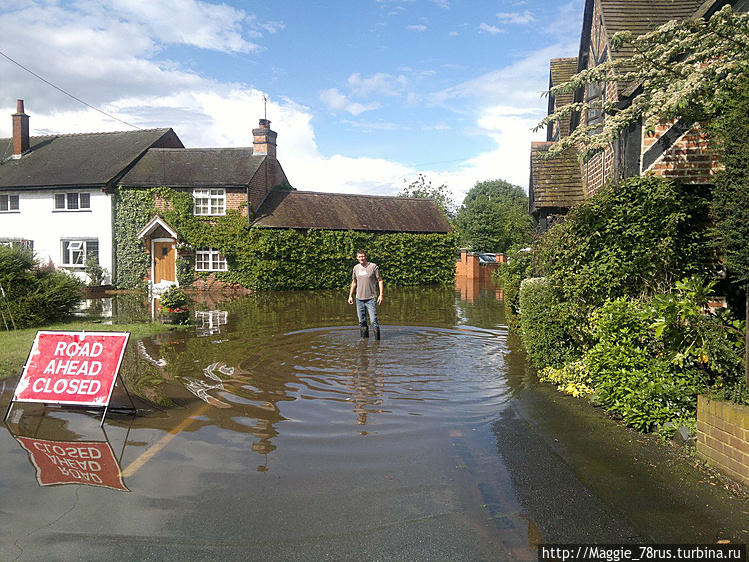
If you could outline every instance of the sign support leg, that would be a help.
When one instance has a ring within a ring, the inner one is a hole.
[[[15,401],[12,397],[11,400],[9,404],[4,417],[3,422],[4,424],[7,420],[8,416]]]

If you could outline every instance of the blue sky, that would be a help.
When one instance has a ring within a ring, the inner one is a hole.
[[[251,146],[251,130],[263,115],[263,95],[268,98],[267,115],[278,135],[278,156],[292,184],[301,190],[392,195],[422,172],[435,184],[447,183],[458,203],[476,181],[500,178],[527,187],[530,142],[544,137],[529,130],[545,113],[546,101],[539,94],[547,86],[549,58],[577,55],[584,0],[469,0],[229,1],[165,0],[84,0],[76,2],[45,0],[0,0],[0,51],[62,89],[117,118],[142,128],[172,127],[187,146]],[[83,106],[0,56],[0,111],[0,136],[8,136],[16,99],[25,99],[33,134],[128,130],[128,126]]]

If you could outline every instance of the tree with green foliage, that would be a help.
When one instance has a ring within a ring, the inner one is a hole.
[[[532,240],[532,222],[528,214],[528,200],[523,188],[498,179],[490,181],[479,182],[468,192],[457,214],[456,222],[462,244],[478,251],[500,253],[506,253],[512,246],[529,245]]]
[[[447,185],[443,184],[433,187],[431,180],[427,180],[426,176],[420,173],[417,178],[402,189],[396,196],[430,199],[436,203],[450,221],[454,221],[457,206]]]
[[[29,250],[0,246],[0,311],[1,329],[9,329],[39,326],[69,317],[81,300],[81,291],[82,283],[73,276],[61,271],[56,271],[53,266],[40,265]]]

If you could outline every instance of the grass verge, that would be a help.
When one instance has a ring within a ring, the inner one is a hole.
[[[95,331],[126,331],[131,333],[129,345],[133,345],[134,341],[173,329],[176,326],[157,323],[138,323],[106,325],[101,323],[85,319],[76,318],[64,322],[60,322],[42,327],[0,332],[0,380],[20,376],[24,364],[30,351],[36,334],[38,330]]]

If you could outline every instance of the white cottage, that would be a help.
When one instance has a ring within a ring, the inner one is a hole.
[[[29,116],[25,114],[23,100],[18,100],[16,113],[12,115],[13,121],[12,139],[0,139],[0,244],[20,246],[32,249],[40,260],[70,271],[86,282],[85,261],[94,255],[107,273],[104,283],[109,283],[114,276],[116,264],[113,241],[113,194],[116,184],[150,148],[185,148],[172,129],[139,130],[123,132],[36,136],[29,136]]]

